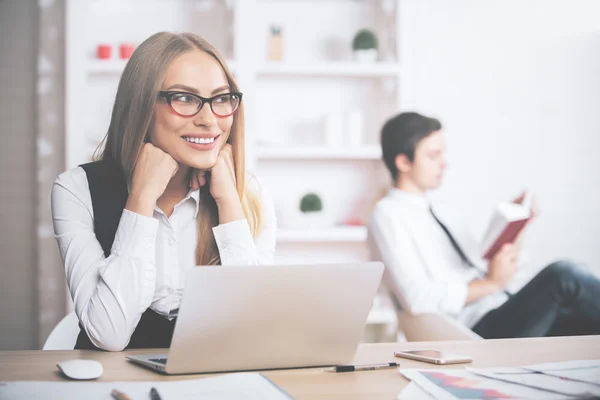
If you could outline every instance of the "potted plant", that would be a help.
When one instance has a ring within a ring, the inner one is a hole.
[[[320,218],[323,207],[321,198],[315,193],[308,193],[301,198],[300,205],[300,210],[303,216],[303,218],[308,225],[313,226],[318,225],[318,221]]]
[[[363,29],[358,31],[354,37],[352,44],[354,59],[360,62],[373,62],[377,61],[378,55],[378,41],[376,36],[374,32],[367,29]]]

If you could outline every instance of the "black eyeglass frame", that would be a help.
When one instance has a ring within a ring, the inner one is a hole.
[[[184,117],[192,117],[198,114],[206,103],[208,103],[210,107],[213,114],[218,117],[223,118],[229,117],[237,112],[242,101],[243,93],[239,92],[234,92],[222,93],[214,96],[210,98],[206,98],[193,93],[182,91],[158,91],[158,97],[165,99],[172,110],[178,115]],[[174,108],[171,103],[173,95],[179,95],[177,94],[191,96],[200,100],[199,105],[196,111],[192,114],[187,115],[177,112]],[[231,113],[224,115],[219,114],[214,111],[212,103],[217,98],[228,95],[231,96],[235,96],[239,97],[239,101],[235,109]]]

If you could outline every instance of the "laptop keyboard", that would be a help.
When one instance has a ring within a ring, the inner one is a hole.
[[[167,358],[158,358],[156,359],[150,359],[148,360],[154,362],[158,363],[167,365],[166,364],[167,362]]]

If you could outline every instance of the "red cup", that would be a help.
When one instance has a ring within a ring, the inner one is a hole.
[[[97,46],[97,58],[100,59],[109,59],[111,58],[112,50],[112,46],[107,44],[101,44]]]
[[[121,44],[120,47],[120,58],[123,59],[129,59],[133,53],[135,49],[135,46],[130,44]]]

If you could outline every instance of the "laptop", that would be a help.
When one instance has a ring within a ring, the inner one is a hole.
[[[198,267],[189,271],[184,292],[168,354],[153,354],[129,356],[130,361],[166,374],[200,373],[327,366],[350,362],[363,335],[365,324],[383,273],[383,264],[379,262],[266,266],[232,266]]]

